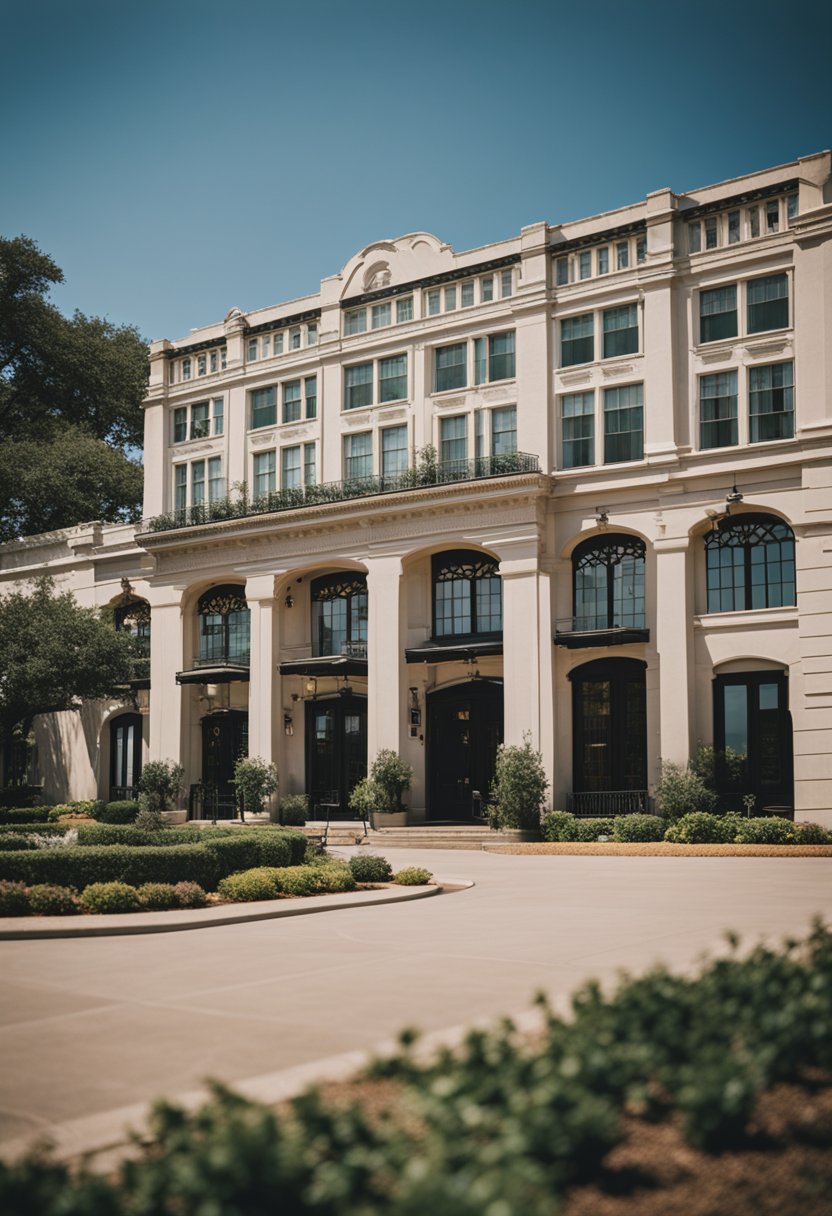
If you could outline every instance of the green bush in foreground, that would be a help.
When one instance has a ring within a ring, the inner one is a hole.
[[[433,877],[432,873],[426,869],[414,866],[404,868],[395,874],[393,880],[396,884],[405,886],[414,885],[425,885],[431,882]]]
[[[128,824],[134,822],[139,812],[139,805],[137,801],[130,801],[125,800],[111,802],[104,804],[98,804],[97,808],[93,813],[95,818],[100,822],[110,824]]]
[[[28,890],[23,882],[0,880],[0,916],[17,916],[28,915],[30,911],[29,895]]]
[[[185,880],[197,882],[206,889],[213,890],[217,879],[217,861],[205,846],[184,844],[173,847],[112,845],[108,846],[80,846],[17,852],[0,852],[0,877],[21,881],[29,885],[45,883],[68,886],[80,891],[96,882],[118,881],[138,886],[146,882],[175,882]]]
[[[169,910],[179,906],[176,890],[174,884],[160,883],[145,883],[136,892],[139,905],[144,910]]]
[[[735,838],[737,843],[750,844],[766,844],[775,845],[796,843],[797,835],[794,823],[785,819],[773,816],[745,819],[739,816],[739,827]]]
[[[734,815],[721,816],[707,812],[691,812],[679,818],[676,822],[669,825],[664,837],[668,842],[686,844],[713,843],[726,843],[733,842],[737,832],[738,816]]]
[[[533,830],[539,827],[549,783],[545,773],[541,753],[531,746],[531,734],[525,733],[523,745],[500,745],[497,754],[494,780],[491,791],[494,801],[489,810],[489,825],[495,829],[507,828]]]
[[[95,913],[126,913],[138,910],[140,906],[136,888],[122,882],[115,881],[90,884],[81,894],[80,901],[84,911]]]
[[[279,809],[279,820],[282,825],[293,826],[305,826],[309,814],[308,799],[307,795],[286,795],[280,800]]]
[[[817,824],[809,822],[800,822],[794,825],[797,838],[795,843],[804,844],[827,844],[832,843],[832,832],[831,832]]]
[[[116,1171],[104,1178],[36,1154],[0,1169],[0,1209],[12,1216],[207,1216],[214,1213],[266,1216],[278,1211],[296,1216],[413,1216],[428,1211],[434,1216],[551,1216],[561,1210],[572,1186],[600,1176],[608,1153],[625,1136],[625,1116],[681,1122],[687,1141],[715,1153],[742,1143],[759,1097],[780,1082],[801,1082],[808,1071],[832,1069],[832,935],[819,925],[805,942],[707,961],[698,977],[676,976],[661,968],[624,981],[608,996],[592,981],[574,994],[570,1018],[561,1018],[541,1000],[543,1029],[530,1040],[506,1021],[493,1030],[471,1032],[457,1051],[442,1050],[424,1064],[412,1052],[414,1034],[403,1035],[401,1051],[375,1065],[375,1075],[396,1077],[405,1090],[406,1120],[371,1118],[356,1104],[332,1107],[314,1090],[299,1097],[285,1115],[248,1101],[215,1084],[211,1101],[192,1114],[166,1103],[156,1106],[149,1132]],[[817,1143],[832,1143],[832,1129],[819,1124],[810,1130]]]
[[[244,902],[275,899],[279,896],[276,881],[277,869],[269,868],[253,868],[224,877],[219,883],[217,892],[221,899],[233,902]]]
[[[349,866],[353,876],[358,883],[380,883],[389,882],[392,877],[392,868],[388,860],[384,857],[370,854],[358,854],[350,859]]]
[[[31,912],[36,915],[72,915],[80,912],[82,909],[78,894],[69,888],[55,885],[43,884],[37,884],[29,889],[28,895]]]
[[[561,811],[553,811],[544,816],[541,827],[544,840],[552,842],[570,842],[574,841],[595,842],[602,836],[612,837],[615,820],[611,818],[580,818],[570,813]]]
[[[618,843],[633,842],[648,842],[661,841],[664,837],[667,825],[666,820],[659,816],[640,813],[632,813],[614,817],[612,840]]]

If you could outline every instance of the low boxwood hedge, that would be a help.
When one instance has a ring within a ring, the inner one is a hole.
[[[612,837],[613,841],[620,843],[635,843],[660,841],[664,839],[667,823],[665,819],[659,816],[641,813],[633,813],[618,816],[614,819]]]
[[[432,873],[426,869],[414,866],[412,867],[406,867],[396,873],[393,879],[394,883],[407,886],[414,885],[425,885],[431,882],[433,877]]]
[[[745,819],[739,816],[739,825],[735,839],[737,843],[752,844],[767,844],[776,845],[797,843],[797,835],[794,822],[778,817],[773,816]]]
[[[127,800],[99,804],[93,815],[99,822],[113,824],[128,824],[134,821],[139,811],[139,805],[137,801]]]
[[[202,833],[199,828],[189,827],[167,828],[157,831],[147,832],[132,824],[108,824],[100,823],[78,824],[78,844],[83,845],[100,845],[123,844],[141,847],[150,845],[169,846],[184,844],[196,844],[202,842]]]
[[[41,823],[34,824],[28,823],[8,823],[0,825],[0,848],[4,847],[3,842],[7,837],[19,834],[34,833],[40,836],[63,836],[75,826],[71,824]]]
[[[80,891],[95,882],[121,881],[138,886],[148,882],[176,882],[184,880],[197,882],[207,890],[214,890],[218,877],[217,860],[213,852],[204,846],[184,844],[172,847],[112,845],[108,846],[78,846],[66,848],[16,852],[0,852],[0,878],[21,881],[29,885],[47,883],[68,886]]]
[[[0,824],[44,824],[49,821],[50,807],[25,807],[23,808],[0,808]]]

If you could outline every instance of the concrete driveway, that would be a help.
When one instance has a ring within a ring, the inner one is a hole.
[[[724,930],[735,929],[748,941],[805,932],[816,913],[832,920],[832,859],[673,858],[514,856],[467,852],[390,850],[394,865],[425,864],[441,879],[474,879],[471,890],[409,904],[336,911],[320,915],[154,936],[0,943],[0,1141],[60,1133],[60,1124],[195,1089],[208,1076],[232,1083],[372,1046],[409,1024],[431,1030],[527,1009],[536,989],[561,997],[591,975],[609,979],[621,968],[640,970],[657,960],[686,968],[705,950],[720,948]]]

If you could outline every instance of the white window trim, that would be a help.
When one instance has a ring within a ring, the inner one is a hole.
[[[722,347],[767,340],[769,336],[793,332],[794,326],[794,271],[791,265],[763,270],[757,269],[718,280],[702,282],[691,292],[692,305],[689,319],[690,331],[694,336],[694,347],[708,352],[717,351]],[[776,276],[786,274],[788,291],[788,323],[785,327],[748,333],[748,285],[757,280]],[[737,292],[737,335],[704,343],[701,338],[701,308],[700,299],[702,292],[735,285]]]
[[[615,303],[611,301],[600,307],[587,308],[576,305],[569,312],[559,313],[554,317],[555,329],[556,371],[568,374],[577,369],[591,367],[597,364],[609,365],[618,360],[626,360],[643,357],[644,353],[644,316],[643,301],[639,299],[629,299]],[[638,322],[638,349],[628,354],[603,356],[603,313],[614,309],[636,305]],[[587,362],[563,365],[561,361],[562,351],[561,324],[565,320],[569,320],[592,313],[593,319],[593,359]]]
[[[507,385],[515,382],[517,378],[517,329],[513,324],[502,328],[491,328],[484,334],[475,334],[450,341],[446,340],[436,342],[426,349],[428,360],[426,371],[429,378],[430,391],[427,395],[432,398],[441,399],[468,392],[480,393],[485,389],[493,385]],[[515,376],[497,380],[486,380],[479,384],[475,384],[475,340],[482,338],[487,342],[490,338],[501,336],[511,332],[515,337]],[[435,381],[435,366],[436,350],[451,346],[463,344],[467,345],[466,356],[466,385],[457,388],[438,390],[434,389]]]

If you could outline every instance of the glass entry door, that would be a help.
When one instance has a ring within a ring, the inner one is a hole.
[[[755,799],[751,814],[758,814],[768,806],[793,807],[792,750],[792,728],[788,705],[788,680],[783,672],[764,671],[721,675],[714,679],[714,736],[717,788],[730,809],[744,810],[743,797],[751,795]]]
[[[111,720],[110,727],[110,800],[134,799],[137,793],[136,789],[141,769],[142,727],[140,714],[125,713]]]
[[[202,782],[205,792],[205,813],[213,815],[215,807],[217,816],[223,818],[233,818],[236,813],[236,792],[232,782],[236,760],[248,754],[248,714],[243,711],[226,711],[206,716],[202,720],[203,757],[202,762]]]
[[[486,800],[494,778],[497,749],[503,738],[503,684],[496,681],[476,681],[429,693],[428,698],[428,751],[427,755],[429,796],[427,814],[430,819],[453,820],[471,820],[476,809],[473,796],[476,790]]]
[[[307,701],[305,711],[306,737],[306,783],[312,812],[329,810],[330,815],[349,816],[349,795],[357,782],[367,775],[367,698],[351,693],[327,699]]]
[[[571,672],[573,691],[573,789],[577,792],[647,791],[647,775],[645,665],[638,660],[613,659],[590,662]]]

